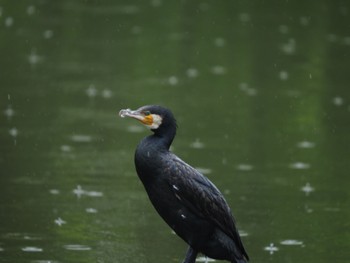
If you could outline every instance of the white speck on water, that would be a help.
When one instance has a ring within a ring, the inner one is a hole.
[[[249,235],[246,231],[242,230],[239,230],[239,234],[241,237],[245,237]]]
[[[9,119],[10,119],[15,115],[15,111],[13,110],[11,106],[8,106],[6,110],[4,110],[4,115]]]
[[[315,190],[310,184],[311,183],[306,183],[302,188],[301,186],[301,191],[302,191],[307,195],[308,195]]]
[[[308,17],[302,16],[304,17],[300,17],[299,22],[300,20],[300,24],[303,26],[305,26],[309,25],[309,23],[310,19]]]
[[[137,35],[141,33],[142,31],[142,27],[140,26],[136,25],[131,28],[131,33],[135,35]]]
[[[43,36],[45,39],[49,39],[53,37],[53,31],[51,30],[46,30],[43,32]]]
[[[215,39],[214,42],[215,46],[220,47],[221,47],[225,46],[226,42],[224,38],[219,37]]]
[[[86,93],[88,97],[92,98],[97,96],[97,89],[96,89],[94,84],[90,84],[88,88],[86,89]]]
[[[154,7],[158,7],[162,5],[162,0],[151,0],[151,5]]]
[[[280,25],[279,28],[279,32],[283,34],[287,34],[289,31],[289,29],[287,25]]]
[[[270,245],[264,248],[265,251],[269,251],[270,254],[272,254],[277,251],[279,250],[279,248],[273,245],[275,244],[271,243],[270,244]]]
[[[345,45],[350,45],[350,36],[347,36],[346,38],[345,36],[343,40]]]
[[[173,185],[173,189],[177,190],[178,192],[179,190],[179,188],[175,185]]]
[[[86,191],[83,193],[87,196],[94,197],[102,197],[103,195],[103,193],[102,192],[94,191]]]
[[[284,53],[288,55],[294,54],[296,49],[296,43],[295,39],[291,38],[290,38],[287,43],[282,44],[281,48]]]
[[[189,78],[194,78],[198,77],[199,73],[197,69],[193,68],[188,68],[190,69],[187,69],[186,73]]]
[[[212,73],[216,75],[224,75],[227,71],[225,67],[218,65],[214,66],[213,66],[211,70]]]
[[[19,133],[17,128],[14,127],[10,129],[9,132],[10,135],[15,138],[16,137],[18,136],[18,132]]]
[[[297,147],[302,148],[308,149],[313,148],[315,147],[315,143],[308,141],[302,141],[298,143],[297,142]]]
[[[332,212],[338,212],[341,210],[337,207],[327,207],[323,209],[325,210],[323,211]]]
[[[310,164],[301,162],[297,162],[290,164],[290,166],[289,167],[293,169],[298,169],[302,170],[304,169],[308,169],[312,166]]]
[[[67,222],[63,220],[59,217],[60,218],[55,219],[54,222],[56,224],[59,226],[63,226],[62,225],[67,223]]]
[[[127,14],[137,14],[140,10],[140,8],[138,6],[134,5],[125,5],[127,6],[122,6],[120,10],[121,10],[122,13]]]
[[[186,219],[186,216],[183,214],[181,214],[182,219]]]
[[[43,58],[37,54],[36,50],[34,48],[28,56],[28,60],[29,64],[33,66],[37,64],[41,61],[42,61]]]
[[[206,175],[212,173],[212,170],[210,168],[196,167],[195,169],[200,173]]]
[[[232,192],[228,189],[224,189],[223,192],[225,195],[228,195]]]
[[[93,214],[98,212],[98,210],[94,208],[87,208],[84,210],[88,213],[92,213]]]
[[[334,97],[332,100],[333,104],[337,106],[342,106],[344,103],[344,99],[342,97],[336,96],[338,97]]]
[[[239,84],[239,88],[249,96],[253,96],[257,95],[257,90],[254,88],[249,87],[249,85],[247,83],[243,82]]]
[[[14,19],[11,17],[6,17],[5,22],[5,26],[7,27],[11,27],[14,23]]]
[[[58,189],[51,189],[50,188],[49,193],[53,195],[57,195],[61,193],[60,192]]]
[[[31,5],[27,7],[27,14],[29,15],[31,15],[35,14],[36,10],[35,6]]]
[[[251,20],[251,16],[247,13],[240,13],[238,18],[240,18],[238,19],[242,22],[249,22]]]
[[[103,98],[108,99],[110,99],[112,96],[112,91],[108,89],[104,89],[101,94]]]
[[[204,143],[200,141],[201,140],[197,138],[195,141],[190,144],[190,147],[196,149],[202,149],[206,146],[205,145]]]
[[[249,164],[241,164],[237,165],[237,170],[244,171],[249,171],[253,170],[253,165]]]
[[[196,262],[203,262],[205,263],[210,262],[214,262],[217,260],[208,257],[206,256],[199,256],[201,257],[197,257]]]
[[[75,142],[80,142],[87,143],[92,141],[92,137],[89,135],[75,134],[77,135],[72,135],[71,138],[72,141]]]
[[[127,126],[127,128],[126,128],[128,132],[135,133],[139,133],[144,131],[145,130],[143,126],[137,125],[129,125],[131,126]]]
[[[286,81],[289,77],[289,75],[287,71],[283,70],[279,72],[279,78],[284,81]]]
[[[294,246],[302,246],[304,245],[302,241],[289,239],[288,240],[284,240],[280,242],[281,245]]]
[[[312,213],[313,211],[313,209],[309,208],[308,205],[304,205],[306,206],[304,208],[307,213]]]
[[[77,186],[73,191],[73,192],[79,199],[85,192],[80,185],[77,185]]]
[[[91,250],[91,247],[83,245],[77,244],[70,244],[68,245],[64,245],[63,247],[68,250],[81,251]]]
[[[179,81],[177,77],[175,76],[170,76],[168,80],[168,83],[173,86],[178,84]]]
[[[24,247],[23,246],[22,251],[27,252],[43,252],[43,249],[38,247]]]
[[[328,34],[327,39],[328,41],[333,43],[337,41],[338,40],[338,36],[334,34]]]
[[[71,146],[67,145],[61,145],[60,149],[61,149],[62,152],[71,152],[72,149]]]
[[[78,186],[74,189],[73,190],[73,194],[74,194],[79,198],[84,195],[86,196],[93,197],[102,197],[103,195],[103,193],[102,192],[94,191],[87,191],[83,189],[82,188],[80,185],[76,185]]]

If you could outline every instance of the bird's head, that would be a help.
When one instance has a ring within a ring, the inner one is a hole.
[[[147,105],[140,108],[136,110],[127,109],[123,109],[119,112],[119,116],[123,118],[126,117],[130,117],[139,120],[143,124],[154,132],[157,133],[163,132],[167,130],[174,129],[176,130],[176,122],[172,112],[168,109],[161,106],[155,105]]]

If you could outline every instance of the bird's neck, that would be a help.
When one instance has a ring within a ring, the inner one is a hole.
[[[170,147],[175,137],[176,133],[176,126],[174,127],[172,127],[165,130],[156,131],[152,136],[149,136],[150,139],[153,140],[157,142],[157,146],[164,149],[169,150]]]

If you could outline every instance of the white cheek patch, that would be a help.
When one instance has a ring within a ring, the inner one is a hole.
[[[158,129],[159,127],[162,123],[162,118],[161,116],[156,114],[152,114],[153,121],[151,125],[147,125],[148,128],[153,129]]]

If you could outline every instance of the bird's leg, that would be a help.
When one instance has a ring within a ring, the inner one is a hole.
[[[195,262],[198,252],[194,250],[190,245],[188,249],[184,260],[183,263],[195,263]]]

